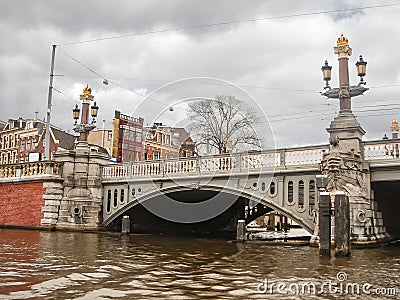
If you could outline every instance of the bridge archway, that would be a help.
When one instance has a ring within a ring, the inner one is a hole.
[[[144,209],[138,210],[137,206],[150,207],[154,205],[159,205],[165,196],[173,199],[177,201],[182,201],[186,203],[193,203],[207,201],[207,197],[214,199],[214,203],[210,203],[210,207],[218,209],[224,208],[221,212],[213,217],[218,217],[231,210],[225,218],[236,218],[234,224],[230,224],[232,230],[232,225],[236,225],[237,219],[244,218],[244,206],[251,200],[270,208],[284,215],[293,220],[309,232],[313,233],[313,225],[305,221],[301,215],[297,215],[288,209],[280,206],[265,194],[263,198],[258,195],[244,191],[240,191],[229,187],[222,187],[214,185],[210,185],[195,189],[185,186],[177,186],[161,189],[156,189],[146,192],[141,195],[132,195],[132,190],[129,190],[129,186],[125,186],[128,190],[126,202],[122,204],[110,214],[104,213],[105,216],[103,225],[108,228],[113,227],[119,222],[123,215],[132,213],[133,209],[145,213]],[[132,215],[133,221],[139,217]],[[153,201],[153,205],[148,205]],[[218,198],[216,195],[222,195]],[[217,203],[217,201],[222,202],[224,203]],[[190,222],[182,222],[183,224]],[[187,213],[194,213],[192,211]],[[188,195],[191,197],[189,200]]]

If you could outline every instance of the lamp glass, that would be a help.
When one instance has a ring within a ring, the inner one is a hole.
[[[358,75],[358,76],[362,77],[366,75],[366,68],[367,62],[363,60],[363,58],[361,54],[359,58],[359,59],[356,64]]]
[[[361,76],[365,76],[366,72],[366,64],[359,64],[357,67],[358,75]]]
[[[73,117],[76,121],[77,120],[79,119],[80,109],[79,110],[78,106],[77,104],[73,110]]]
[[[331,80],[331,71],[332,67],[328,65],[328,61],[326,60],[324,65],[321,68],[323,75],[323,80],[327,81]]]
[[[96,102],[93,103],[95,104],[91,106],[91,114],[93,118],[96,118],[97,116],[99,107],[96,105]]]
[[[328,82],[331,78],[331,69],[326,68],[326,69],[323,70],[323,77],[325,81],[328,80]]]

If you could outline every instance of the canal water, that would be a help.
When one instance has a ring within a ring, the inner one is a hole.
[[[186,237],[177,237],[150,235],[132,235],[124,236],[113,233],[56,232],[0,229],[0,299],[211,299],[400,299],[400,248],[399,243],[373,249],[353,249],[351,258],[319,258],[318,249],[306,246],[275,245],[260,241],[237,244],[227,240]]]

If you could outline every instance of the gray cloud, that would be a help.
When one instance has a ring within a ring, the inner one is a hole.
[[[357,82],[354,64],[359,54],[363,54],[368,62],[368,86],[400,85],[400,71],[397,65],[397,50],[400,46],[397,18],[400,6],[344,13],[268,20],[178,31],[57,47],[55,72],[66,76],[55,78],[54,86],[74,101],[54,91],[52,122],[67,130],[72,128],[71,110],[85,84],[89,84],[100,106],[99,119],[106,119],[109,128],[114,109],[129,113],[133,112],[142,98],[139,94],[148,93],[168,81],[189,77],[203,76],[220,78],[238,84],[248,85],[244,88],[258,100],[270,118],[279,147],[327,142],[326,130],[339,104],[335,101],[323,99],[317,92],[322,89],[320,68],[326,57],[333,67],[332,85],[337,85],[337,61],[332,49],[339,34],[343,31],[349,38],[354,53],[350,60],[350,76],[353,83]],[[23,117],[33,117],[33,111],[38,108],[43,119],[46,105],[49,77],[51,44],[62,43],[155,30],[221,22],[228,20],[242,20],[381,4],[377,1],[255,1],[84,1],[40,1],[0,1],[0,33],[3,41],[0,45],[0,119]],[[388,129],[391,119],[399,115],[399,110],[385,111],[379,117],[366,105],[393,104],[400,87],[372,88],[365,96],[354,98],[354,109],[369,139],[380,138]],[[156,96],[166,106],[174,99],[193,93],[220,94],[217,86],[188,86]],[[136,93],[115,85],[103,86],[102,80],[67,56],[64,51],[102,75]],[[160,105],[148,100],[148,110],[158,110]],[[180,122],[168,115],[166,122]]]

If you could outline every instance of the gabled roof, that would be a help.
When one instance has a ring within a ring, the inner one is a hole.
[[[181,127],[174,127],[171,129],[173,136],[173,138],[180,144],[186,142],[192,142],[192,140],[190,136],[190,133],[187,132],[185,128]]]
[[[59,147],[64,148],[62,149],[70,150],[74,148],[74,145],[76,137],[75,136],[68,133],[52,126],[51,125],[51,130],[55,138],[55,139],[59,141]]]
[[[0,130],[3,130],[7,123],[3,121],[0,120]]]
[[[64,149],[69,150],[73,149],[76,137],[73,135],[68,133],[57,127],[53,125],[50,125],[50,133],[57,143],[58,140],[58,146]],[[4,130],[9,122],[18,121],[24,122],[24,127],[20,128],[16,127],[16,130],[22,130],[20,131],[28,130],[36,128],[38,136],[44,139],[44,135],[46,127],[46,122],[39,120],[34,120],[30,119],[26,120],[22,119],[14,120],[10,119],[10,121],[6,122],[0,121],[0,131]],[[29,129],[25,126],[29,123],[30,125]],[[1,131],[0,134],[1,136]]]

